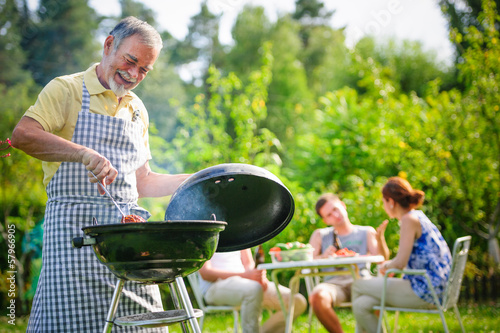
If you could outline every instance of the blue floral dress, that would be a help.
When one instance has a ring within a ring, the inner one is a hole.
[[[432,285],[435,289],[439,299],[442,300],[442,296],[451,270],[451,255],[450,250],[446,242],[437,228],[422,211],[416,210],[411,212],[419,219],[422,231],[422,235],[414,243],[412,251],[407,266],[410,269],[425,269],[431,280]],[[421,298],[427,302],[433,304],[435,303],[432,296],[425,277],[418,275],[407,275],[403,278],[410,281],[413,291]]]

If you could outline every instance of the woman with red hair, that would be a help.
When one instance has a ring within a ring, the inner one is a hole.
[[[389,268],[404,269],[425,269],[430,278],[439,298],[441,298],[450,273],[451,255],[449,248],[438,229],[421,210],[415,210],[422,205],[425,196],[423,191],[414,189],[407,180],[399,177],[391,177],[383,187],[382,192],[384,209],[390,218],[398,219],[400,227],[399,251],[393,259],[385,262],[379,266],[379,272],[383,275]],[[386,297],[386,306],[430,308],[435,305],[424,275],[406,275],[401,278],[389,278],[387,282]],[[373,311],[373,306],[380,304],[383,285],[383,276],[371,279],[355,281],[352,286],[352,302],[353,312],[358,325],[366,332],[376,332],[378,320]]]

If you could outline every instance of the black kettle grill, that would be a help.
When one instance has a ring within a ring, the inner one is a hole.
[[[92,246],[96,256],[118,279],[103,332],[110,332],[114,324],[124,326],[159,327],[181,322],[183,331],[188,330],[184,323],[188,321],[193,331],[200,332],[196,318],[203,315],[202,311],[193,309],[183,281],[184,277],[200,269],[204,263],[212,257],[215,251],[222,252],[242,250],[265,242],[280,233],[290,222],[294,212],[294,201],[290,192],[277,177],[265,169],[251,165],[234,163],[217,165],[197,172],[184,181],[172,196],[163,222],[100,224],[104,221],[94,221],[94,225],[82,228],[86,237],[73,238],[73,245],[78,248],[84,246]],[[157,312],[114,318],[123,286],[125,280],[151,284],[168,283],[176,310]]]

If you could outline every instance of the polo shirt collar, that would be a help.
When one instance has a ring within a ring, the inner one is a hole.
[[[96,68],[99,64],[100,63],[96,63],[89,68],[85,71],[84,76],[85,84],[90,95],[94,95],[101,94],[105,93],[107,91],[111,92],[111,90],[110,89],[106,89],[100,82],[97,77]],[[128,99],[132,97],[130,93],[129,91],[123,98]]]

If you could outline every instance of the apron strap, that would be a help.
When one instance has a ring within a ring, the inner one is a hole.
[[[90,95],[87,89],[85,84],[85,80],[83,80],[82,95],[82,107],[80,112],[90,112]]]

